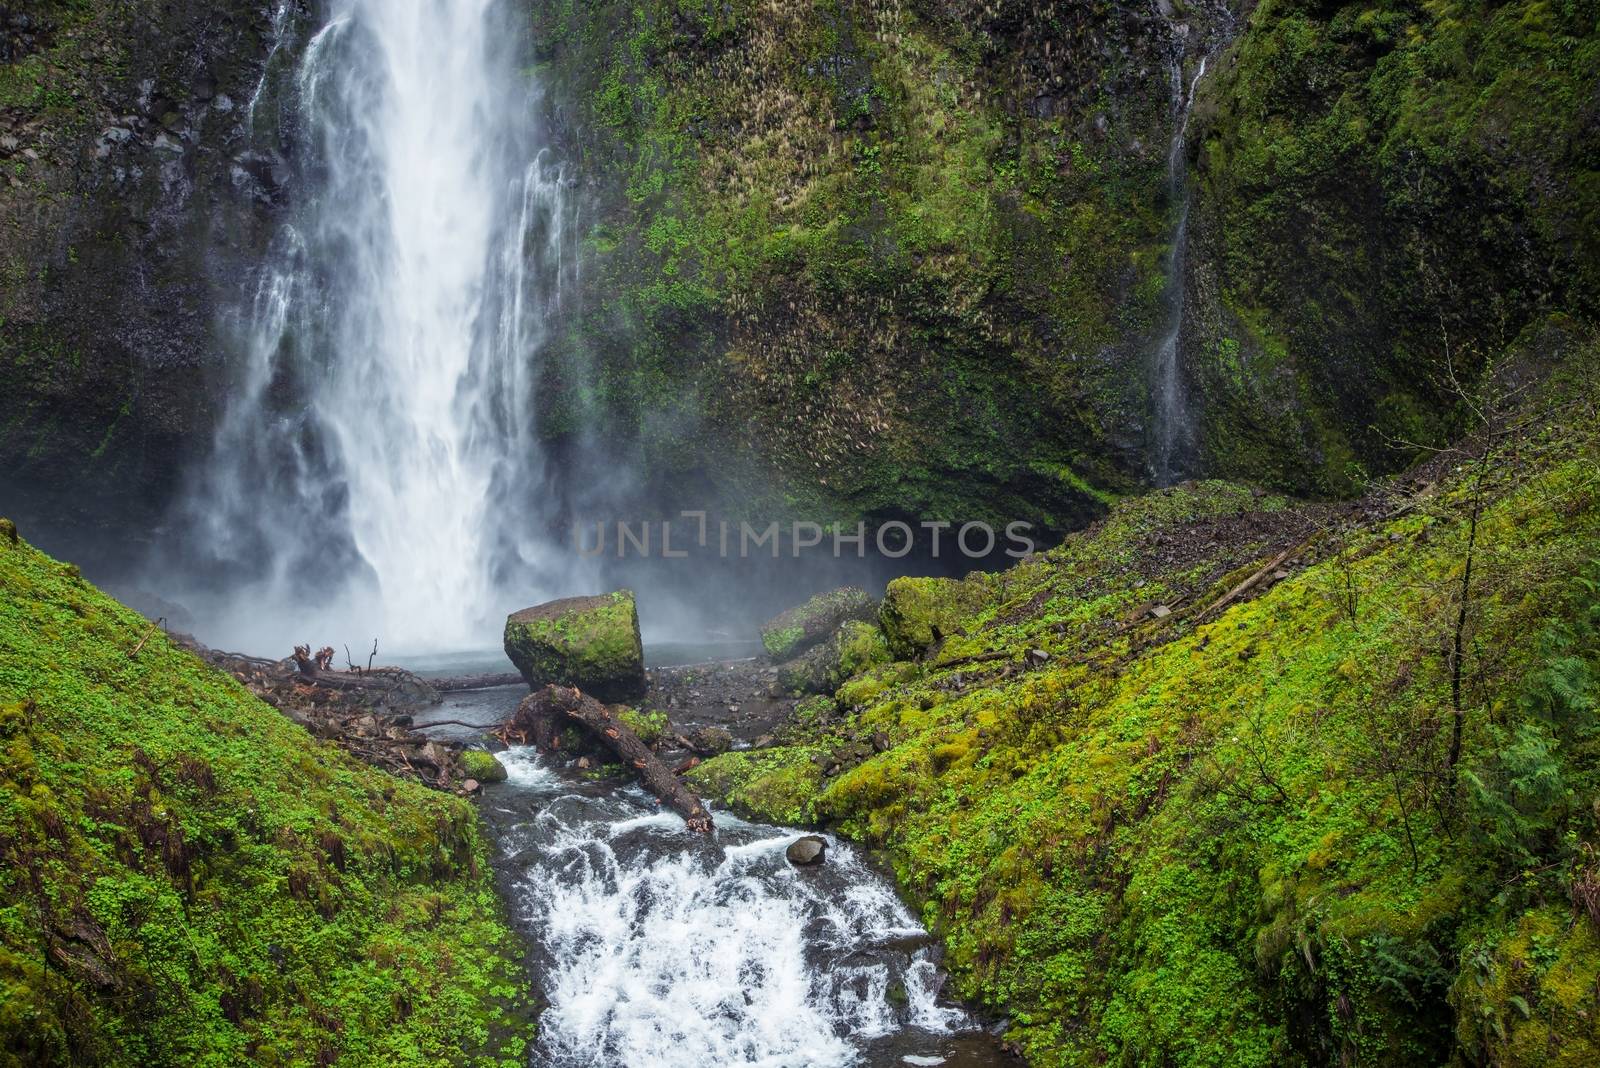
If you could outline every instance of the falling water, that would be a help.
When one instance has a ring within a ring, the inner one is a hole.
[[[1159,485],[1169,485],[1180,477],[1182,463],[1193,452],[1195,434],[1184,385],[1180,341],[1184,315],[1185,265],[1190,198],[1185,155],[1187,127],[1197,85],[1205,73],[1207,61],[1203,56],[1194,75],[1185,88],[1180,57],[1173,60],[1171,74],[1173,87],[1174,131],[1167,159],[1167,178],[1170,201],[1178,205],[1162,300],[1164,316],[1162,331],[1154,356],[1154,448],[1151,462],[1154,481]]]
[[[279,229],[269,262],[235,323],[244,369],[230,390],[209,463],[198,475],[182,517],[213,577],[221,571],[229,593],[207,614],[217,639],[277,649],[289,638],[381,635],[390,649],[479,645],[508,607],[492,600],[509,572],[523,597],[536,595],[545,557],[538,506],[542,473],[533,423],[536,354],[574,268],[567,244],[570,217],[561,170],[536,141],[534,89],[520,70],[513,6],[490,0],[341,0],[302,46],[298,65],[277,92],[293,170],[295,209]],[[275,50],[284,35],[282,5],[274,22]]]
[[[544,1068],[697,1068],[746,1065],[767,1068],[842,1068],[849,1065],[943,1064],[954,1046],[967,1045],[966,1066],[1002,1063],[992,1044],[959,1036],[974,1026],[967,1014],[940,998],[942,980],[929,937],[888,885],[847,843],[832,840],[824,865],[803,871],[788,864],[783,850],[799,833],[718,815],[712,840],[688,833],[678,815],[658,810],[640,790],[585,789],[545,767],[529,749],[502,753],[511,780],[486,795],[485,814],[498,833],[501,869],[511,871],[513,908],[535,945],[535,970],[548,1006],[541,1016],[533,1063]]]

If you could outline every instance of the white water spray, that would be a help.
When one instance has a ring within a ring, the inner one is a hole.
[[[859,1063],[875,1042],[929,1051],[954,1030],[970,1026],[961,1010],[937,1000],[942,979],[930,955],[925,933],[888,885],[846,844],[834,841],[821,868],[798,871],[783,856],[796,834],[717,815],[717,840],[707,844],[672,813],[640,814],[641,795],[618,798],[574,795],[525,748],[503,754],[514,787],[544,794],[536,815],[500,844],[522,870],[513,897],[520,919],[531,925],[539,948],[541,985],[550,1005],[542,1015],[533,1063],[550,1068],[695,1068],[748,1065],[769,1068],[838,1068]]]
[[[544,559],[539,510],[542,473],[533,422],[537,355],[572,264],[562,174],[527,133],[535,124],[535,93],[518,69],[517,36],[499,0],[341,0],[308,41],[282,97],[298,155],[297,211],[277,236],[272,259],[237,327],[247,363],[229,398],[210,464],[198,479],[185,516],[215,568],[231,568],[228,601],[207,613],[217,640],[273,648],[303,637],[363,640],[377,632],[389,648],[453,648],[485,644],[507,609],[495,596],[514,577],[517,600],[537,599]]]

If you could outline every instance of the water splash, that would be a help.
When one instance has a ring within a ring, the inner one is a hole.
[[[941,981],[924,932],[887,884],[847,844],[832,841],[823,867],[801,872],[788,864],[783,853],[796,834],[719,815],[714,842],[687,833],[676,815],[642,811],[643,796],[629,790],[619,797],[576,793],[539,767],[527,750],[514,749],[504,757],[516,785],[545,793],[536,816],[515,828],[500,844],[521,870],[513,898],[521,918],[535,932],[545,1009],[533,1063],[554,1068],[654,1065],[660,1068],[749,1065],[771,1068],[837,1068],[858,1063],[873,1042],[910,1032],[928,1044],[972,1024],[960,1009],[937,1000]]]
[[[362,639],[380,633],[387,648],[453,648],[484,644],[507,608],[494,597],[513,575],[521,598],[535,597],[548,576],[539,505],[544,476],[534,423],[537,359],[551,315],[574,280],[566,177],[533,135],[536,90],[521,71],[511,6],[492,0],[343,0],[307,42],[282,98],[294,124],[295,213],[280,229],[254,295],[232,324],[244,361],[219,424],[210,463],[197,475],[180,521],[213,585],[220,574],[227,594],[210,603],[193,593],[213,640],[275,648],[304,635]],[[282,4],[274,18],[274,49],[285,33]]]

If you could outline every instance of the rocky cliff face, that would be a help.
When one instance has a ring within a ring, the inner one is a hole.
[[[1185,350],[1194,387],[1203,395],[1205,456],[1211,469],[1300,489],[1346,493],[1370,470],[1392,468],[1414,443],[1436,442],[1455,431],[1461,391],[1471,392],[1476,373],[1554,311],[1593,320],[1600,291],[1600,45],[1594,3],[1315,3],[1262,0],[1215,79],[1202,86],[1196,120],[1196,194]]]
[[[597,452],[676,509],[684,500],[811,517],[1025,518],[1060,530],[1078,525],[1151,477],[1151,358],[1163,328],[1183,185],[1168,182],[1168,153],[1191,85],[1180,373],[1198,435],[1182,470],[1245,478],[1296,491],[1339,495],[1406,459],[1409,444],[1448,437],[1476,371],[1552,311],[1592,320],[1600,279],[1600,80],[1593,4],[1363,5],[1270,0],[1253,5],[1059,4],[1033,0],[837,0],[813,6],[739,0],[609,0],[534,6],[532,29],[559,159],[582,196],[583,283],[541,361],[538,424],[563,472]],[[251,102],[265,64],[292,61],[300,4],[31,3],[6,9],[0,70],[0,206],[6,285],[0,299],[0,488],[53,548],[81,556],[83,543],[160,515],[185,455],[203,446],[226,374],[225,309],[237,306],[291,172],[275,100]]]
[[[1158,316],[1172,216],[1165,171],[1176,118],[1174,91],[1211,38],[1222,10],[1199,7],[1181,15],[1166,5],[1065,5],[1024,0],[716,4],[653,0],[549,7],[540,30],[578,173],[594,185],[590,308],[569,333],[568,358],[549,370],[553,382],[592,381],[594,406],[646,437],[646,460],[667,477],[702,469],[743,498],[826,514],[915,514],[956,519],[1022,516],[1072,526],[1100,507],[1100,491],[1130,488],[1144,478],[1146,409],[1143,368]],[[561,408],[546,424],[560,428],[578,392],[547,390]]]
[[[104,541],[151,527],[173,490],[185,452],[204,439],[213,407],[209,384],[219,365],[220,296],[234,300],[247,265],[262,245],[274,197],[273,161],[248,151],[244,129],[274,32],[274,10],[261,3],[180,1],[160,3],[25,3],[0,10],[0,246],[0,455],[0,493],[56,551],[89,558]]]

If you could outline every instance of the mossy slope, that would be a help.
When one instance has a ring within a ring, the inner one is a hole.
[[[339,754],[167,640],[160,630],[87,585],[70,567],[0,534],[0,1064],[233,1065],[519,1063],[531,1022],[509,928],[502,922],[475,817],[467,803],[393,778]]]
[[[1567,400],[1501,441],[1492,465],[1436,462],[1396,497],[1373,497],[1359,515],[1309,508],[1213,482],[1123,503],[1103,524],[994,578],[991,594],[924,659],[877,668],[839,690],[844,716],[751,767],[696,769],[708,787],[724,776],[743,807],[821,820],[890,851],[900,883],[945,942],[960,991],[1010,1015],[1010,1037],[1035,1065],[1590,1064],[1600,1055],[1600,879],[1596,801],[1600,787],[1600,446],[1591,355],[1552,392]],[[1483,489],[1461,658],[1462,743],[1452,764],[1452,648],[1476,488]],[[1208,608],[1271,562],[1260,587],[1231,607]]]

